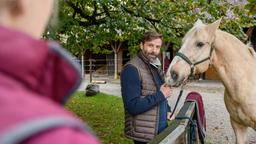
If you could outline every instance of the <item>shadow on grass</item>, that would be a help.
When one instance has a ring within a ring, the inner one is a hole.
[[[123,130],[124,126],[124,113],[122,99],[119,97],[114,96],[101,93],[97,94],[96,96],[90,97],[86,97],[83,92],[76,92],[68,102],[65,107],[69,110],[76,114],[76,115],[90,126],[96,134],[98,138],[102,141],[103,144],[132,144],[132,141],[126,138],[125,138]]]

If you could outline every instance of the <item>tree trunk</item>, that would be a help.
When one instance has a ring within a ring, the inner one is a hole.
[[[85,78],[84,69],[84,52],[82,50],[81,59],[81,74],[83,80]]]
[[[114,79],[117,79],[118,77],[118,53],[121,46],[122,42],[112,42],[111,45],[112,49],[114,53]]]
[[[117,79],[118,67],[118,54],[116,51],[114,54],[114,59],[115,63],[114,66],[115,64],[114,73],[114,79]]]
[[[87,50],[81,47],[80,48],[80,53],[81,51],[80,55],[81,54],[80,58],[81,62],[81,75],[82,79],[85,79],[85,71],[84,73],[85,69],[84,71],[85,64],[84,63],[85,59],[84,61],[84,55],[86,51]]]

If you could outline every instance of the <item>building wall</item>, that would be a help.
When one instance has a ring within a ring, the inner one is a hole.
[[[220,78],[217,73],[215,69],[212,67],[210,67],[205,73],[205,79],[208,80],[220,80]]]

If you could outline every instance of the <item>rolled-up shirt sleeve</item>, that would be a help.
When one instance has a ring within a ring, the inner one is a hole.
[[[125,66],[121,74],[121,88],[122,96],[125,108],[131,115],[137,115],[147,111],[151,109],[155,106],[161,102],[165,100],[165,98],[162,92],[158,89],[157,92],[152,94],[153,95],[148,95],[144,97],[141,97],[141,84],[138,71],[135,67],[131,65],[126,65],[128,66]]]

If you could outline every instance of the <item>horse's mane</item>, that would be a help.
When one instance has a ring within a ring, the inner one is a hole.
[[[191,33],[192,34],[196,34],[198,30],[199,31],[204,25],[205,27],[205,24],[199,22],[195,23],[195,24],[185,35],[182,40],[183,43],[187,38],[192,37]]]
[[[242,41],[232,34],[228,32],[218,29],[217,32],[217,33],[222,35],[222,37],[226,37],[225,38],[233,41],[242,44],[240,45],[245,45]]]
[[[239,53],[243,53],[242,52],[241,50],[245,51],[250,52],[250,54],[254,57],[256,57],[256,53],[254,48],[253,47],[249,45],[244,43],[236,37],[233,35],[225,31],[219,30],[217,30],[218,36],[219,34],[218,38],[221,34],[222,39],[224,39],[234,41],[230,44],[234,45],[230,47],[232,48],[236,48],[240,47],[242,49],[239,49]]]
[[[192,37],[197,34],[199,30],[206,26],[206,25],[201,22],[196,22],[192,28],[186,33],[182,40],[183,44],[185,40]],[[231,40],[233,39],[235,43],[236,41],[240,46],[240,44],[243,45],[250,50],[253,49],[254,49],[255,52],[256,50],[256,41],[253,45],[253,43],[249,46],[248,44],[246,45],[238,39],[238,38],[231,34],[227,32],[223,31],[219,29],[220,30],[216,30],[223,34],[223,36]],[[254,32],[256,33],[256,29]]]

